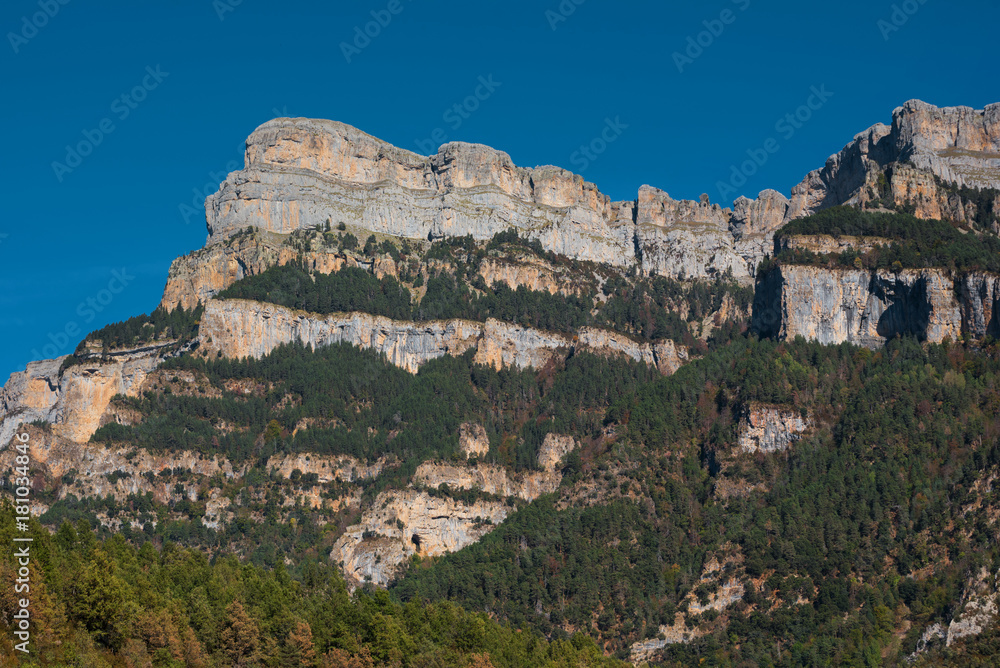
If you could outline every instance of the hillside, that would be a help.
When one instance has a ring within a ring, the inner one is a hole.
[[[448,143],[434,156],[417,156],[332,120],[275,119],[247,139],[247,163],[207,199],[207,246],[175,261],[156,310],[90,333],[69,357],[33,362],[0,390],[0,471],[14,471],[18,441],[30,441],[33,525],[44,577],[40,665],[278,665],[369,666],[697,665],[987,665],[996,645],[1000,447],[1000,279],[996,163],[1000,106],[935,110],[910,102],[837,155],[786,198],[772,190],[729,207],[676,200],[646,185],[632,202],[613,202],[580,177],[555,167],[520,168],[499,150]],[[4,506],[0,535],[14,534],[13,512]],[[16,480],[3,472],[0,487],[8,498]],[[0,598],[6,625],[16,603]],[[934,182],[914,200],[910,184]]]

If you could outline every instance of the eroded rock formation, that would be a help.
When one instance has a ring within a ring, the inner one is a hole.
[[[575,349],[610,356],[624,355],[656,367],[664,374],[672,373],[687,360],[687,351],[670,341],[640,344],[623,335],[593,328],[583,328],[577,336],[543,331],[490,319],[483,323],[463,320],[435,321],[420,323],[402,321],[361,313],[320,315],[292,310],[281,306],[245,300],[213,300],[208,303],[202,319],[200,332],[201,348],[209,355],[221,353],[230,358],[262,357],[280,345],[297,342],[312,348],[342,343],[378,350],[393,364],[412,372],[428,361],[444,355],[460,355],[472,348],[476,348],[475,363],[497,367],[540,368]]]
[[[945,186],[1000,189],[1000,103],[987,106],[984,110],[961,107],[940,108],[912,99],[894,111],[891,126],[878,124],[859,134],[837,154],[831,156],[823,168],[812,172],[793,190],[787,220],[801,217],[830,206],[845,204],[877,208],[886,204],[912,208],[918,217],[969,222],[982,214],[974,203],[963,199]],[[993,211],[1000,213],[999,202],[994,204]]]
[[[136,396],[147,374],[156,368],[169,344],[135,351],[123,351],[108,360],[95,359],[60,370],[65,357],[29,363],[25,371],[13,373],[0,392],[0,444],[7,444],[20,424],[36,421],[51,422],[55,433],[78,443],[86,442],[100,425],[100,421],[112,397],[117,394]]]
[[[941,269],[902,270],[898,272],[783,265],[773,270],[760,280],[755,298],[753,320],[753,329],[763,335],[789,339],[799,336],[826,344],[851,343],[875,348],[896,335],[912,334],[929,342],[939,343],[949,337],[957,341],[964,332],[978,338],[997,330],[998,276],[973,272],[961,278],[957,289],[948,271]]]
[[[811,423],[792,407],[770,406],[754,403],[746,407],[739,428],[738,446],[745,452],[758,452],[771,453],[786,450],[810,428]]]

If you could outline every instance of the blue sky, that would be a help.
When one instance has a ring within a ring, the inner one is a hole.
[[[890,120],[892,109],[913,97],[943,105],[981,106],[1000,100],[995,34],[1000,12],[995,2],[923,0],[820,3],[721,0],[699,3],[574,0],[479,2],[388,0],[331,2],[228,0],[116,3],[75,0],[6,0],[0,13],[4,141],[0,230],[0,382],[33,358],[69,353],[85,332],[156,307],[171,259],[202,246],[206,236],[201,201],[229,171],[242,165],[243,140],[257,125],[277,115],[336,118],[412,151],[435,144],[434,137],[489,144],[508,152],[519,165],[556,164],[582,173],[614,199],[631,199],[644,182],[662,188],[678,199],[706,194],[724,204],[769,187],[785,192],[863,129]],[[770,140],[778,146],[733,195],[733,171]],[[807,121],[777,123],[796,112]],[[592,143],[604,133],[614,141]]]

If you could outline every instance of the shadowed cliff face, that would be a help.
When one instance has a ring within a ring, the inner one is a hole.
[[[893,272],[787,265],[778,267],[759,279],[755,297],[752,329],[762,336],[786,339],[800,336],[826,344],[851,343],[875,348],[894,336],[912,335],[932,343],[941,343],[946,337],[956,341],[964,334],[978,340],[997,331],[997,312],[1000,277],[983,273],[971,273],[953,280],[946,270],[930,269]]]
[[[881,302],[889,305],[877,320],[876,331],[881,338],[888,339],[898,336],[912,334],[922,339],[926,336],[930,321],[932,307],[927,295],[927,279],[923,275],[910,283],[898,278],[892,279],[875,275],[869,288],[872,295]]]

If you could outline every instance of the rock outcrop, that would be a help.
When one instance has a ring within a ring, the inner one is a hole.
[[[774,190],[762,191],[756,201],[742,196],[734,202],[732,217],[729,222],[730,229],[736,241],[734,250],[745,262],[751,274],[755,276],[759,261],[772,253],[775,232],[785,224],[790,204],[788,198]]]
[[[697,615],[710,611],[721,612],[744,597],[745,586],[736,578],[726,573],[731,567],[731,562],[721,563],[713,558],[707,562],[698,583],[715,584],[714,591],[707,596],[707,601],[703,604],[693,591],[688,593],[684,600],[688,607],[688,614]],[[683,612],[676,612],[671,624],[660,624],[658,638],[633,643],[630,648],[630,660],[633,665],[638,666],[648,663],[665,647],[672,644],[687,644],[707,634],[709,630],[703,626],[689,624],[687,617]]]
[[[490,444],[488,436],[482,425],[474,423],[464,423],[460,426],[459,435],[459,449],[466,459],[482,457],[488,453],[490,448]]]
[[[489,287],[502,283],[514,290],[522,286],[533,291],[545,291],[551,294],[576,295],[584,294],[590,286],[579,281],[579,277],[570,275],[566,272],[557,272],[551,265],[535,257],[526,255],[512,259],[486,258],[481,262],[478,273]]]
[[[208,303],[201,323],[200,336],[203,348],[209,353],[221,353],[229,358],[262,357],[280,345],[298,342],[312,349],[337,343],[349,343],[362,348],[373,349],[385,354],[391,363],[414,373],[427,361],[447,354],[460,355],[477,344],[482,335],[483,327],[481,323],[458,320],[417,323],[398,321],[363,313],[320,315],[306,313],[271,304],[242,300],[213,300]]]
[[[977,273],[966,274],[960,281],[960,295],[962,319],[962,331],[974,338],[979,339],[989,336],[1000,339],[1000,275]]]
[[[549,473],[553,473],[557,471],[564,457],[576,448],[576,440],[571,436],[548,433],[544,438],[538,454],[538,463],[542,470]]]
[[[283,243],[282,238],[264,233],[233,236],[224,243],[212,245],[188,255],[175,259],[171,266],[160,306],[170,312],[180,305],[189,310],[208,300],[240,279],[259,274],[273,266],[280,266],[299,261],[300,257],[299,250]],[[311,270],[325,274],[333,273],[345,267],[358,266],[358,262],[352,257],[332,252],[306,251],[301,254],[301,258]]]
[[[491,495],[503,497],[516,497],[529,502],[544,494],[551,493],[558,488],[562,476],[553,469],[547,469],[543,471],[531,471],[516,475],[511,474],[502,466],[480,463],[473,466],[460,464],[425,462],[418,467],[413,479],[414,484],[437,489],[447,486],[449,490],[478,490]]]
[[[131,494],[151,493],[157,502],[166,503],[186,497],[175,490],[176,477],[158,475],[164,471],[184,470],[196,475],[209,477],[220,474],[227,478],[242,475],[246,468],[233,467],[225,458],[203,456],[196,452],[151,453],[139,448],[122,449],[94,443],[78,443],[56,435],[33,430],[29,441],[31,462],[36,471],[54,481],[62,480],[56,498],[65,498],[67,494],[73,494],[80,498],[112,496],[120,500]],[[0,449],[0,464],[10,469],[17,453],[12,447]],[[195,489],[191,488],[192,501],[197,498]]]
[[[771,453],[786,450],[810,428],[811,423],[792,407],[768,406],[754,403],[746,407],[739,428],[738,446],[745,452],[758,452]]]
[[[844,204],[875,208],[886,205],[911,208],[918,217],[954,220],[965,224],[983,216],[978,204],[958,197],[953,189],[962,187],[1000,189],[1000,104],[989,105],[983,110],[961,107],[939,108],[917,100],[912,100],[893,111],[892,126],[878,124],[859,134],[843,149],[829,159],[823,168],[810,173],[793,191],[786,220],[798,218],[827,207]],[[993,213],[1000,213],[1000,202],[994,202]]]
[[[714,276],[731,271],[736,278],[749,279],[761,258],[751,248],[769,251],[765,244],[747,245],[737,253],[728,210],[702,202],[672,200],[665,192],[644,185],[633,202],[614,202],[580,176],[551,165],[529,169],[515,166],[507,154],[481,144],[445,143],[434,156],[425,157],[394,147],[346,124],[326,120],[277,118],[262,125],[247,139],[245,168],[228,176],[219,191],[205,200],[210,246],[249,226],[282,234],[339,221],[378,233],[420,240],[469,235],[480,241],[490,239],[496,232],[513,227],[551,251],[573,258],[624,267],[638,264],[646,271],[690,278]],[[766,205],[746,209],[739,224],[764,234],[773,227],[772,196],[765,194]],[[229,270],[220,255],[218,274]]]
[[[478,501],[470,505],[450,498],[437,497],[413,489],[385,491],[376,498],[359,523],[350,527],[335,543],[331,555],[334,562],[341,562],[349,583],[355,586],[368,582],[381,586],[387,585],[403,563],[413,555],[436,556],[456,551],[475,542],[505,519],[510,509],[503,503],[492,501]]]
[[[424,491],[412,489],[383,492],[363,514],[359,523],[350,527],[334,546],[331,559],[342,563],[349,582],[355,586],[368,581],[383,586],[389,582],[402,564],[413,555],[436,556],[457,550],[476,541],[505,519],[509,511],[509,504],[495,500],[478,500],[471,504],[431,495]],[[483,463],[473,465],[426,462],[420,465],[414,475],[413,484],[426,488],[454,490],[477,490],[496,497],[517,498],[528,502],[557,489],[562,479],[558,467],[564,456],[577,446],[572,436],[546,434],[538,455],[539,470],[513,474],[502,467]]]
[[[540,368],[577,350],[610,356],[624,355],[656,367],[664,374],[670,374],[687,361],[687,351],[668,340],[640,344],[620,334],[592,328],[583,328],[577,336],[543,331],[490,319],[484,323],[460,320],[413,323],[360,313],[320,315],[297,311],[276,305],[245,300],[212,300],[206,306],[200,329],[201,349],[208,355],[222,354],[229,358],[262,357],[280,345],[296,342],[314,348],[342,342],[379,351],[392,363],[413,373],[427,361],[446,355],[460,355],[472,348],[476,349],[474,362],[495,367]]]
[[[499,368],[506,366],[523,368],[532,367],[540,369],[558,357],[564,357],[573,347],[572,338],[566,335],[538,330],[489,318],[483,329],[483,336],[474,359],[477,364]]]
[[[931,648],[950,647],[957,641],[965,638],[977,636],[987,630],[994,629],[1000,619],[1000,572],[994,574],[985,568],[980,568],[969,580],[952,618],[947,624],[936,622],[925,629],[918,642],[915,653],[907,657],[911,662]]]
[[[748,280],[752,273],[747,261],[735,251],[733,233],[729,230],[730,212],[707,202],[675,201],[664,191],[644,185],[639,189],[635,215],[635,240],[641,254],[641,267],[645,272],[677,278],[706,278],[731,273],[734,278]]]
[[[952,279],[945,269],[903,270],[899,272],[840,269],[795,265],[781,265],[759,280],[754,304],[753,329],[762,335],[788,339],[800,336],[826,344],[850,343],[874,348],[897,335],[911,334],[932,343],[939,343],[948,337],[957,341],[964,332],[978,337],[996,330],[997,277],[983,274],[970,274],[960,281],[960,290],[956,290]]]
[[[378,477],[384,465],[382,461],[369,464],[364,463],[352,457],[344,455],[330,456],[300,453],[292,455],[276,455],[269,458],[267,468],[286,479],[292,479],[296,469],[303,475],[315,474],[317,483],[325,484],[334,481],[351,482]]]
[[[24,372],[14,372],[0,392],[0,446],[8,443],[17,427],[24,423],[42,421],[52,423],[55,433],[78,443],[86,442],[101,424],[101,419],[113,396],[117,394],[136,396],[145,378],[161,361],[169,345],[147,347],[137,351],[123,351],[106,361],[94,359],[60,370],[65,357],[29,363]]]

